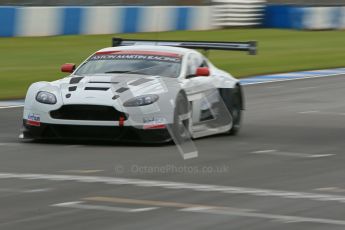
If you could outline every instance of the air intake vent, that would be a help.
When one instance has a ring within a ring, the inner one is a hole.
[[[110,106],[90,105],[63,105],[60,109],[56,110],[50,112],[51,117],[55,119],[72,120],[79,120],[102,121],[119,121],[120,117],[124,117],[126,121],[128,117],[125,113],[116,110],[115,108]]]

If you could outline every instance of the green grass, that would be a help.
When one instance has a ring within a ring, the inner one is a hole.
[[[257,40],[259,44],[257,56],[250,56],[243,52],[211,51],[209,57],[217,66],[232,73],[236,77],[242,77],[263,74],[303,70],[341,67],[345,67],[345,31],[302,31],[259,29],[229,29],[227,30],[187,32],[185,31],[156,33],[149,33],[117,35],[122,37],[142,39],[161,39],[238,41]],[[31,83],[38,81],[49,81],[61,78],[65,75],[59,72],[60,65],[66,62],[79,63],[89,55],[96,50],[110,45],[112,35],[95,35],[91,36],[71,36],[11,38],[0,38],[0,99],[24,97],[26,90]]]

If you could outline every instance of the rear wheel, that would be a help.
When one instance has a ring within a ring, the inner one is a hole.
[[[224,88],[220,90],[222,98],[231,116],[232,116],[233,124],[231,128],[226,134],[233,135],[235,135],[240,131],[242,118],[242,94],[240,86],[237,85],[234,89]]]

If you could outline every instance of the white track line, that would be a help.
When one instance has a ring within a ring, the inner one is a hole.
[[[273,150],[273,149],[271,150],[263,150],[251,152],[253,154],[262,154],[278,156],[294,157],[305,158],[318,158],[334,156],[336,154],[315,154],[301,153],[289,152],[285,152],[277,150]]]
[[[320,111],[315,110],[312,110],[308,111],[304,111],[298,113],[300,114],[306,114],[319,113]]]
[[[221,209],[205,208],[199,207],[201,208],[195,208],[181,209],[178,211],[190,212],[203,213],[210,214],[227,215],[245,217],[259,218],[268,219],[279,221],[285,223],[305,222],[321,224],[341,225],[345,225],[345,220],[324,219],[322,218],[313,218],[296,216],[280,215],[255,212],[252,212],[240,211],[229,209],[230,210],[225,209]]]
[[[237,194],[253,196],[275,197],[289,199],[305,199],[315,201],[321,201],[345,203],[345,196],[337,195],[301,192],[297,192],[280,190],[276,190],[253,188],[227,186],[204,184],[185,183],[181,182],[160,181],[139,179],[135,179],[112,177],[86,176],[76,175],[39,174],[8,173],[0,173],[0,179],[19,179],[38,180],[61,181],[67,181],[85,183],[101,183],[113,185],[129,185],[143,187],[154,187],[168,189],[180,189],[203,192],[217,192],[229,194]]]
[[[16,108],[20,108],[25,106],[23,105],[17,105],[13,106],[0,106],[0,109],[5,109]]]
[[[323,188],[317,188],[313,190],[319,191],[326,192],[324,191],[328,192],[343,193],[345,192],[345,188],[331,187],[327,187]]]
[[[1,192],[10,193],[32,193],[47,192],[53,190],[50,188],[46,188],[30,189],[25,189],[9,188],[0,188],[0,194]]]
[[[59,207],[74,208],[78,209],[91,210],[107,211],[116,212],[135,213],[149,211],[155,210],[160,208],[159,207],[155,207],[137,208],[136,209],[130,208],[118,207],[110,206],[92,205],[86,204],[82,204],[85,202],[79,201],[75,201],[71,202],[67,202],[55,204],[54,204],[50,206]]]
[[[314,114],[323,115],[340,116],[345,116],[345,113],[343,112],[328,112],[318,111],[314,110],[316,111],[307,111],[299,112],[299,114]]]
[[[16,146],[23,145],[21,143],[17,143],[13,142],[12,143],[8,142],[9,143],[0,143],[0,146]]]
[[[316,76],[309,76],[301,78],[297,78],[287,79],[288,78],[282,79],[278,79],[270,81],[251,82],[243,83],[241,84],[244,85],[251,85],[264,84],[268,83],[283,82],[287,81],[302,80],[307,79],[320,78],[325,77],[336,76],[345,75],[345,73],[337,73],[335,74],[324,75]],[[255,77],[252,78],[255,79]],[[249,79],[251,78],[246,78]],[[245,80],[247,79],[242,79]],[[240,80],[242,80],[241,78]]]

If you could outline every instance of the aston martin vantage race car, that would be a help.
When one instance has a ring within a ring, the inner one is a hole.
[[[209,50],[213,49],[247,51],[251,54],[256,54],[256,42],[202,42],[131,40],[113,38],[111,47],[102,49],[94,53],[76,68],[75,64],[64,64],[61,68],[62,72],[71,73],[66,78],[51,82],[38,82],[31,85],[28,90],[25,101],[23,120],[23,137],[33,139],[102,139],[141,142],[160,142],[179,141],[190,138],[197,138],[222,133],[234,135],[239,131],[244,103],[242,89],[240,83],[228,73],[217,68],[202,54],[196,50],[200,49]]]

